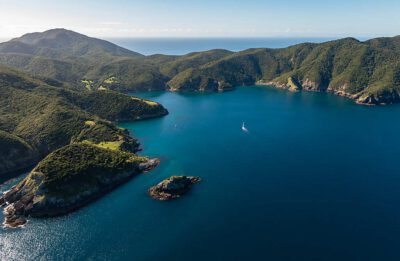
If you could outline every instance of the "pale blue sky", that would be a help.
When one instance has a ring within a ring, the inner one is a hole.
[[[304,1],[284,0],[275,1],[265,0],[230,1],[226,0],[115,0],[111,1],[99,0],[0,0],[0,38],[8,38],[18,36],[24,33],[62,27],[97,37],[256,37],[336,37],[351,36],[360,37],[391,36],[400,34],[400,0],[382,0],[378,1],[366,0],[308,0]]]

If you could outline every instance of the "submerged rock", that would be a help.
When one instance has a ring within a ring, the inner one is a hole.
[[[192,185],[202,180],[198,177],[188,176],[173,176],[164,180],[158,184],[154,186],[149,189],[149,195],[155,199],[162,200],[167,200],[177,198],[188,191],[192,186]]]

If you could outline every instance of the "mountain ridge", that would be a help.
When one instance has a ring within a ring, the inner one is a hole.
[[[125,49],[108,42],[63,29],[54,29],[41,33],[27,34],[0,45],[0,63],[9,66],[29,72],[37,76],[45,77],[89,89],[106,89],[127,92],[158,90],[187,91],[220,91],[229,90],[241,85],[265,84],[296,91],[310,91],[331,92],[351,98],[362,104],[384,104],[400,102],[400,62],[400,36],[376,38],[364,41],[351,37],[320,43],[303,43],[279,49],[263,48],[253,48],[237,52],[219,49],[191,53],[184,55],[157,55],[145,56]],[[51,47],[44,55],[36,45]],[[22,52],[24,45],[28,45],[34,49],[27,48],[27,53]],[[94,45],[89,48],[88,41]],[[291,88],[294,82],[297,88]],[[107,49],[104,45],[113,47]],[[84,41],[83,46],[78,43]]]
[[[41,56],[49,57],[49,54],[39,50],[42,48],[51,49],[69,48],[74,51],[71,56],[80,55],[85,55],[85,51],[90,51],[90,48],[103,48],[104,51],[114,55],[133,56],[142,56],[142,55],[119,46],[107,41],[91,37],[69,30],[61,28],[53,29],[43,32],[37,32],[24,34],[20,37],[11,39],[8,43],[24,44],[28,47],[32,48],[32,51],[39,52]],[[1,50],[3,48],[4,43],[0,43],[0,48],[0,52],[5,52]],[[89,44],[94,45],[90,47]]]

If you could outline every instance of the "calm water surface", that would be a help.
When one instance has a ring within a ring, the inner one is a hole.
[[[225,49],[233,51],[239,51],[251,48],[283,48],[291,45],[308,42],[318,43],[331,40],[335,38],[110,38],[109,41],[126,48],[146,55],[158,54],[181,55],[193,52],[204,51],[212,49]]]
[[[147,93],[141,96],[153,99],[165,105],[171,113],[166,117],[147,121],[120,124],[139,138],[143,145],[143,154],[161,158],[161,165],[150,173],[141,175],[87,207],[64,217],[41,220],[31,220],[24,229],[0,230],[0,260],[154,260],[160,258],[164,260],[292,260],[400,260],[400,135],[400,106],[374,107],[359,106],[344,98],[321,93],[292,93],[265,87],[244,87],[231,92],[216,94]],[[184,197],[175,201],[161,202],[153,200],[146,194],[146,190],[166,177],[180,174],[201,176],[203,180]],[[244,120],[250,132],[246,134],[240,129]],[[3,191],[13,184],[15,180],[0,187]]]

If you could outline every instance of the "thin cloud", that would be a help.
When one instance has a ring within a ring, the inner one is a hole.
[[[116,26],[123,25],[123,24],[122,22],[110,21],[108,22],[101,22],[100,25],[107,26]]]

